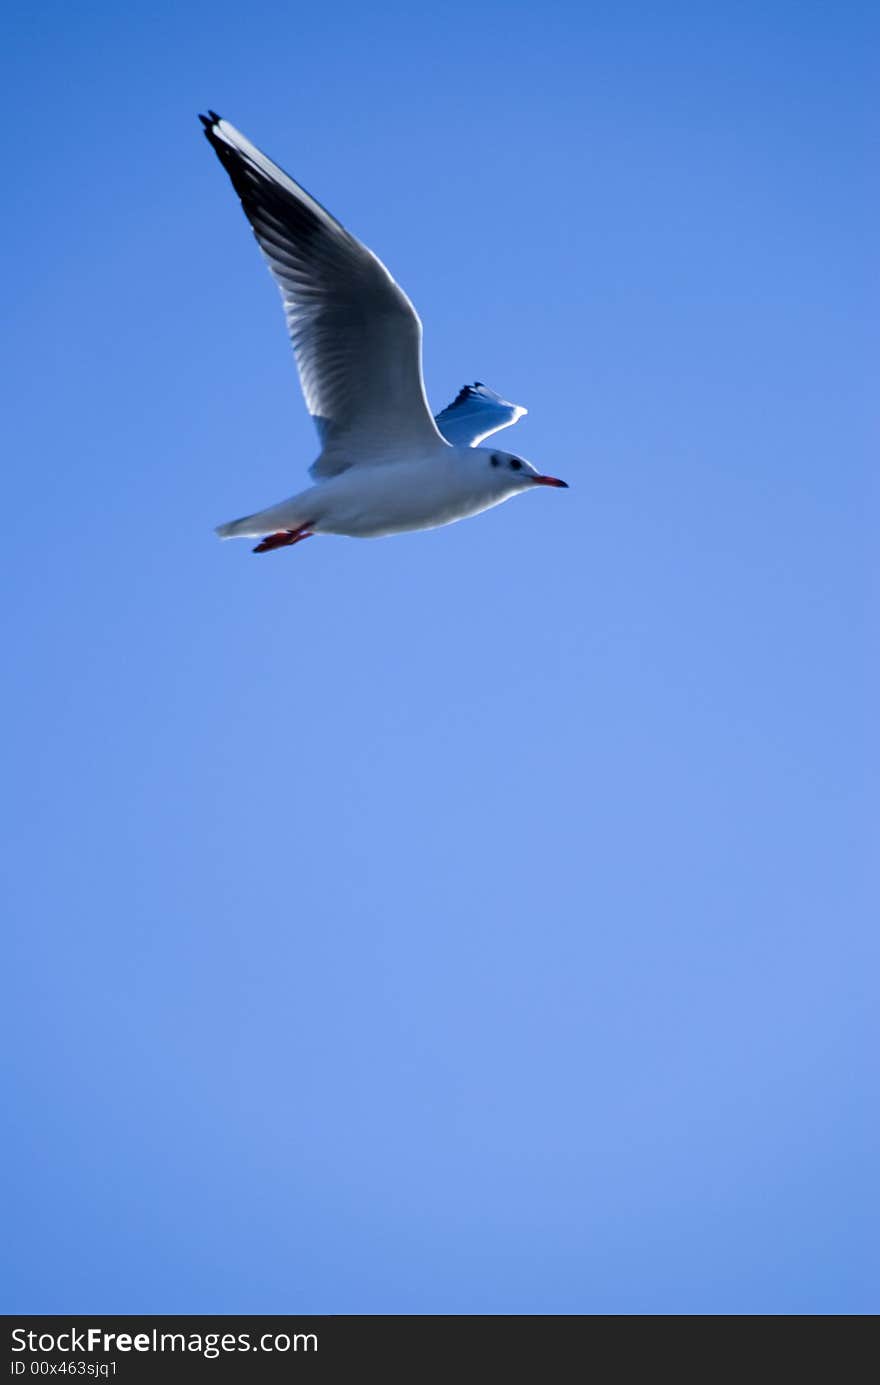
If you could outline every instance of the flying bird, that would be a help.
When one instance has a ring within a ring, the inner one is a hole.
[[[223,118],[212,112],[200,117],[207,138],[227,172],[280,292],[306,405],[317,427],[321,452],[310,468],[313,485],[280,503],[216,528],[220,538],[258,537],[257,554],[294,544],[317,533],[375,537],[440,526],[469,517],[536,487],[565,487],[568,483],[543,474],[521,457],[480,444],[527,413],[480,383],[464,387],[450,405],[434,418],[427,403],[422,371],[422,325],[415,308],[380,260],[288,175]]]

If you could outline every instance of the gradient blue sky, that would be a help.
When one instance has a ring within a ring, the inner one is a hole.
[[[653,4],[219,4],[9,4],[3,46],[8,216],[0,227],[12,317],[4,339],[6,672],[8,945],[5,1311],[865,1313],[878,1309],[875,884],[866,867],[876,668],[867,650],[877,335],[869,260],[877,253],[877,14],[869,4]],[[270,278],[195,114],[210,105],[241,126],[385,259],[424,317],[428,394],[437,410],[475,377],[530,407],[508,444],[570,483],[446,530],[371,543],[328,538],[263,558],[212,538],[212,525],[293,492],[316,451]]]

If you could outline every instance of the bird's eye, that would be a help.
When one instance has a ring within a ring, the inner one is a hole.
[[[522,462],[516,458],[510,460],[510,468],[515,471],[519,471],[522,466]]]
[[[491,466],[496,467],[499,465],[499,460],[498,456],[493,454],[491,457],[490,462]]]

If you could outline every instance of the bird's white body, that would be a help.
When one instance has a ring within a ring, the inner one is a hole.
[[[382,263],[291,178],[226,121],[213,113],[202,119],[208,139],[230,177],[280,292],[306,403],[318,429],[323,449],[310,470],[316,484],[283,502],[217,528],[221,538],[267,536],[255,551],[284,546],[316,533],[376,537],[441,526],[477,514],[537,484],[559,486],[566,483],[542,475],[523,459],[477,445],[527,412],[479,384],[463,388],[452,404],[433,419],[425,396],[421,359],[422,326],[413,305]]]
[[[418,457],[390,463],[376,462],[352,467],[258,513],[219,528],[222,537],[256,537],[276,531],[308,528],[311,532],[359,537],[382,537],[404,532],[439,527],[478,514],[514,496],[523,486],[509,470],[491,467],[489,450],[440,444],[437,448]]]

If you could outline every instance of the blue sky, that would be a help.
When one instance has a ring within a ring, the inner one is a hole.
[[[877,668],[868,641],[876,406],[876,15],[868,5],[500,4],[298,6],[203,4],[9,6],[3,50],[8,193],[18,211],[0,227],[11,284],[11,327],[5,335],[7,676],[7,1053],[5,1312],[865,1313],[877,1310],[876,884],[867,868]],[[210,105],[238,124],[382,256],[422,313],[428,395],[437,410],[473,378],[530,407],[508,445],[568,482],[443,531],[370,542],[326,538],[264,558],[212,538],[212,525],[294,492],[316,451],[270,279],[195,114]]]

